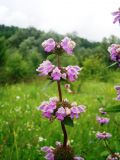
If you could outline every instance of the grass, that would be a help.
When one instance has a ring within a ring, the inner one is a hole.
[[[63,137],[61,129],[60,124],[57,120],[52,123],[42,117],[40,112],[36,109],[42,101],[47,100],[49,97],[56,96],[57,92],[56,82],[46,88],[44,87],[47,82],[45,79],[41,79],[41,80],[30,83],[23,83],[11,85],[7,85],[0,88],[0,160],[43,160],[43,153],[41,153],[40,148],[45,145],[50,145],[54,146],[56,141],[63,141]],[[96,115],[99,114],[98,111],[99,107],[102,107],[97,98],[99,97],[103,97],[103,103],[106,107],[114,105],[119,103],[113,99],[116,95],[113,86],[116,84],[110,83],[97,82],[92,80],[93,81],[86,81],[80,85],[79,92],[74,94],[70,94],[65,91],[64,87],[62,87],[63,95],[64,98],[68,98],[71,102],[74,101],[78,102],[78,104],[83,104],[87,106],[87,112],[82,115],[79,120],[75,120],[75,124],[74,128],[68,127],[67,128],[68,133],[71,144],[75,151],[76,155],[82,155],[87,160],[104,160],[108,154],[102,142],[96,139],[95,135],[98,130],[104,130],[111,133],[112,137],[109,141],[113,150],[120,152],[120,113],[112,113],[107,116],[111,119],[109,124],[102,128],[98,124],[96,121]],[[74,83],[74,90],[77,91],[79,86],[79,82]]]

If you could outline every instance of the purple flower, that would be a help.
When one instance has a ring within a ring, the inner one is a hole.
[[[115,16],[113,23],[116,23],[118,21],[119,24],[120,22],[120,9],[119,7],[118,11],[113,12],[112,15]]]
[[[120,101],[120,95],[119,95],[114,99]]]
[[[70,117],[73,119],[75,118],[79,118],[81,112],[82,113],[86,111],[85,108],[87,108],[83,105],[79,105],[78,107],[76,102],[74,102],[70,105],[72,106],[71,111]]]
[[[41,74],[38,75],[42,76],[45,76],[49,74],[47,73],[49,73],[53,70],[54,66],[55,65],[51,65],[53,64],[48,60],[44,61],[43,61],[42,65],[41,63],[40,66],[35,70],[37,71]]]
[[[57,66],[53,71],[51,75],[51,76],[53,79],[54,80],[59,81],[61,79],[62,75],[60,70]]]
[[[47,160],[54,160],[54,156],[53,149],[52,147],[44,146],[46,147],[42,147],[41,150],[42,151],[46,153],[44,154],[46,154],[44,158]]]
[[[119,160],[120,158],[120,153],[114,153],[110,155],[109,155],[106,160]]]
[[[50,153],[54,151],[50,148],[52,147],[45,146],[41,148],[41,152],[42,151],[46,153]]]
[[[99,139],[108,139],[112,137],[113,136],[109,133],[103,132],[97,132],[96,137]]]
[[[115,99],[119,101],[120,101],[120,86],[115,86],[115,88],[117,92],[117,97]]]
[[[73,82],[78,78],[79,72],[81,69],[79,66],[68,66],[67,68],[66,66],[67,75],[70,82]]]
[[[105,109],[101,107],[100,109],[99,107],[99,112],[104,115],[105,114],[106,114],[108,113],[103,110]]]
[[[47,160],[54,160],[54,153],[49,153],[45,155],[47,156],[43,157]]]
[[[43,103],[39,106],[39,110],[41,110],[44,117],[48,118],[49,120],[51,118],[53,114],[55,109],[56,109],[56,102],[51,100],[48,102],[41,102]]]
[[[116,44],[112,44],[108,49],[109,54],[110,52],[110,57],[112,61],[119,62],[120,62],[120,45]]]
[[[74,49],[76,45],[75,42],[70,39],[71,38],[65,37],[61,42],[61,46],[68,54],[72,54],[73,50]]]
[[[109,118],[99,117],[97,115],[96,120],[101,124],[105,124],[109,123],[110,118],[109,120]]]
[[[62,107],[61,107],[57,110],[56,114],[56,118],[61,121],[64,120],[64,119],[66,115],[65,109]]]
[[[46,40],[42,43],[42,46],[46,52],[52,52],[55,48],[55,44],[56,44],[54,40],[55,39],[49,38],[50,39]]]
[[[78,107],[73,107],[72,106],[71,111],[70,117],[73,119],[76,117],[77,118],[79,118],[80,111]]]
[[[120,86],[116,86],[114,88],[116,89],[118,96],[120,93]]]
[[[64,79],[66,79],[66,73],[61,74],[61,77]]]
[[[87,112],[86,111],[86,107],[83,105],[79,105],[78,108],[80,112],[81,113]]]

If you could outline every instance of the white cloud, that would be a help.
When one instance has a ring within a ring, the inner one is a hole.
[[[63,34],[74,31],[78,32],[80,36],[87,38],[91,40],[100,40],[105,36],[109,36],[112,34],[119,35],[120,31],[120,28],[118,24],[113,25],[112,20],[113,22],[113,18],[111,14],[114,10],[117,10],[120,4],[120,0],[33,0],[0,0],[0,6],[3,5],[0,9],[0,23],[3,23],[9,25],[13,24],[14,25],[25,27],[29,26],[33,26],[46,31],[50,30],[54,30],[58,32]]]
[[[0,5],[0,23],[2,24],[9,25],[13,25],[23,27],[27,27],[29,25],[28,21],[28,17],[23,12],[17,11],[10,11],[12,10],[7,7],[2,5]]]

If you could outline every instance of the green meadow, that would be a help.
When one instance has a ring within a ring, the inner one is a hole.
[[[63,136],[60,124],[57,120],[50,122],[46,119],[42,117],[41,113],[37,109],[41,102],[46,100],[57,95],[57,89],[56,82],[50,85],[47,85],[48,80],[44,79],[40,79],[27,83],[22,82],[17,84],[5,85],[0,87],[0,160],[44,160],[44,156],[40,149],[42,146],[49,145],[55,146],[55,142],[58,141],[63,142]],[[69,142],[75,150],[76,155],[81,155],[87,160],[104,160],[109,153],[104,146],[104,143],[96,138],[96,131],[106,131],[111,133],[112,137],[109,141],[111,148],[115,151],[120,152],[120,113],[110,113],[106,116],[110,118],[110,123],[102,127],[96,122],[96,116],[99,115],[99,108],[104,106],[106,108],[119,104],[119,102],[114,100],[116,93],[114,89],[114,85],[119,84],[119,75],[116,79],[114,76],[114,81],[102,82],[94,80],[87,80],[82,82],[79,80],[73,84],[74,93],[71,94],[66,91],[63,83],[62,86],[63,98],[66,98],[71,102],[75,101],[79,104],[84,104],[86,107],[86,113],[82,114],[80,118],[74,121],[74,127],[67,126],[67,129],[69,138]]]

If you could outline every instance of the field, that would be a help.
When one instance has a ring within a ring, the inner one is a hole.
[[[43,100],[47,100],[51,97],[56,96],[57,92],[56,82],[47,87],[44,85],[48,82],[44,79],[41,80],[36,80],[30,83],[21,83],[17,84],[7,85],[0,87],[0,160],[43,160],[43,153],[41,153],[40,148],[45,145],[50,145],[54,146],[56,141],[62,141],[63,137],[59,121],[50,122],[42,117],[40,112],[37,109],[37,108]],[[116,93],[113,86],[120,82],[118,78],[115,83],[108,82],[108,83],[90,80],[83,83],[78,82],[74,83],[74,88],[75,94],[68,94],[62,85],[63,97],[66,98],[72,102],[73,101],[79,102],[77,103],[86,105],[87,111],[78,119],[80,120],[75,120],[74,127],[67,127],[70,142],[74,149],[77,155],[81,155],[87,160],[104,160],[106,156],[110,153],[106,150],[102,141],[97,140],[95,136],[96,132],[100,130],[104,130],[111,133],[112,137],[109,141],[111,148],[115,151],[120,152],[120,113],[110,113],[106,116],[110,117],[110,123],[104,127],[99,126],[99,125],[96,121],[96,116],[99,114],[98,109],[102,106],[98,100],[98,98],[102,97],[102,102],[105,107],[107,107],[120,103],[115,101]]]

